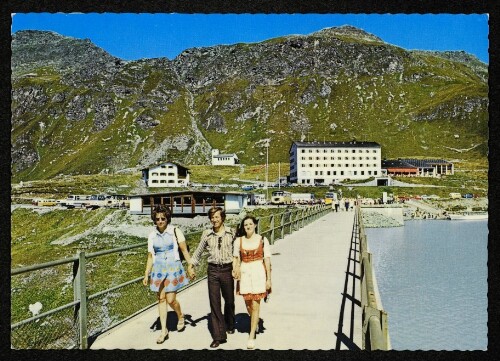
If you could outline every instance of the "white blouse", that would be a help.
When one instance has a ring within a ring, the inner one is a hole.
[[[243,236],[242,244],[244,249],[249,250],[258,249],[260,241],[262,236],[257,234],[253,234],[251,238],[247,240],[246,236]],[[263,236],[263,241],[264,245],[263,250],[264,254],[264,258],[270,258],[271,254],[270,248],[270,244],[267,238]],[[240,253],[240,237],[236,237],[234,241],[233,248],[233,257],[239,257]]]

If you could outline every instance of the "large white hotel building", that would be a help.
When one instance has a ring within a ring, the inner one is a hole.
[[[351,141],[349,142],[293,142],[289,151],[290,157],[290,182],[306,185],[323,184],[328,184],[347,179],[366,179],[370,177],[378,177],[382,176],[381,165],[381,147],[378,143],[370,142]]]

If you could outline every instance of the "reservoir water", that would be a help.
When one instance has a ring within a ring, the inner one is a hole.
[[[389,332],[393,350],[487,350],[487,249],[488,227],[487,221],[407,220],[404,227],[366,229],[369,250],[373,255],[374,268],[383,307],[388,313]]]

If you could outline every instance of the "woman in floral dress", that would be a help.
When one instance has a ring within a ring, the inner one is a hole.
[[[149,234],[148,241],[148,256],[143,284],[147,286],[148,282],[152,291],[157,292],[159,313],[161,328],[161,334],[156,342],[160,344],[168,339],[168,330],[166,326],[167,316],[167,303],[176,313],[178,318],[177,331],[183,331],[185,326],[185,321],[184,316],[181,311],[180,303],[176,300],[176,292],[182,287],[188,284],[189,281],[179,256],[179,248],[187,262],[191,260],[187,249],[184,236],[181,230],[171,225],[171,213],[169,208],[163,205],[158,205],[153,211],[152,218],[157,228]],[[194,277],[190,273],[189,278]]]
[[[268,295],[271,291],[271,276],[270,247],[268,239],[256,233],[257,219],[249,214],[242,221],[240,225],[240,233],[242,236],[236,238],[234,242],[233,254],[234,258],[233,265],[233,276],[239,280],[239,289],[237,293],[243,296],[247,310],[251,319],[251,325],[247,347],[249,350],[255,348],[255,334],[259,321],[260,301]]]

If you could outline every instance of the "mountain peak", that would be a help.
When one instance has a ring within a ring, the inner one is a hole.
[[[338,27],[332,27],[326,28],[312,34],[326,36],[345,36],[357,38],[367,41],[380,42],[384,41],[378,37],[363,30],[359,28],[349,25],[343,25]]]

